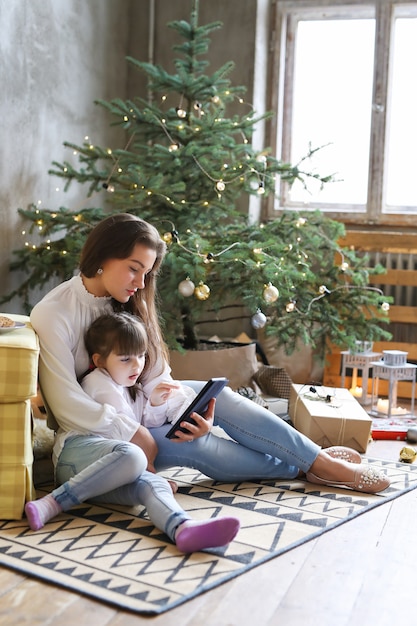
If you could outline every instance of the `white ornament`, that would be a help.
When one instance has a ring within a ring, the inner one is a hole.
[[[389,311],[390,307],[390,304],[387,302],[383,302],[381,305],[381,309],[386,312]]]
[[[187,278],[179,283],[178,287],[178,291],[185,297],[190,297],[194,294],[195,286],[194,284],[188,276]]]

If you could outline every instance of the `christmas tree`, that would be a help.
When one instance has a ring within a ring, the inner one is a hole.
[[[112,123],[120,125],[126,132],[126,144],[120,147],[100,147],[87,141],[81,146],[66,142],[67,147],[78,154],[78,164],[53,162],[49,174],[65,179],[65,189],[75,182],[87,186],[86,196],[102,195],[105,188],[109,206],[76,210],[66,208],[42,209],[34,205],[18,211],[29,224],[28,232],[38,236],[40,241],[17,250],[10,269],[25,271],[27,278],[20,287],[6,298],[21,297],[27,310],[31,309],[30,292],[52,281],[70,278],[76,268],[80,250],[90,229],[109,212],[131,212],[154,224],[168,245],[168,251],[158,283],[165,336],[169,347],[197,348],[199,323],[231,304],[239,303],[255,329],[263,327],[290,353],[299,341],[321,348],[331,343],[344,347],[354,345],[355,340],[390,337],[380,323],[387,320],[388,302],[379,289],[368,287],[369,275],[384,271],[381,267],[368,268],[367,259],[337,245],[345,227],[320,213],[284,211],[273,221],[253,224],[239,208],[239,200],[253,194],[262,198],[276,193],[278,178],[291,184],[296,178],[307,185],[311,175],[325,185],[332,178],[302,171],[303,162],[292,166],[274,158],[268,149],[255,151],[250,141],[256,126],[262,119],[244,99],[245,88],[232,85],[229,77],[234,63],[227,63],[212,73],[208,73],[208,61],[201,58],[208,54],[211,31],[221,27],[221,22],[198,26],[198,4],[195,0],[190,22],[178,21],[169,24],[183,40],[172,49],[177,55],[174,75],[159,66],[129,58],[128,62],[147,75],[149,97],[124,100],[98,101],[98,105],[107,108]],[[228,115],[229,108],[239,112]]]

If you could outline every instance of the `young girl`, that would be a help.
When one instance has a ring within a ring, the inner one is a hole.
[[[149,368],[149,361],[147,357],[148,342],[145,327],[136,317],[127,313],[102,314],[91,325],[85,334],[85,344],[93,367],[80,380],[83,390],[100,404],[109,404],[115,408],[117,412],[127,414],[142,425],[142,435],[149,434],[149,439],[142,446],[148,461],[147,470],[155,473],[154,462],[157,451],[157,444],[146,427],[154,426],[173,421],[184,411],[196,394],[192,389],[172,380],[159,382],[147,398],[142,389],[141,380]],[[168,481],[175,492],[176,484],[172,481]]]
[[[142,380],[144,393],[149,396],[158,383],[171,379],[155,303],[157,275],[165,253],[165,245],[155,227],[130,214],[116,214],[103,219],[91,232],[81,254],[80,273],[52,290],[32,309],[31,322],[40,339],[40,382],[50,425],[57,429],[53,458],[56,465],[56,478],[61,487],[54,491],[51,499],[64,509],[87,499],[133,506],[140,503],[146,506],[152,521],[178,544],[188,516],[175,504],[169,484],[161,477],[144,471],[143,461],[134,469],[125,456],[143,443],[144,436],[136,422],[106,404],[99,404],[84,392],[76,379],[88,368],[89,359],[84,343],[84,334],[93,320],[103,313],[123,310],[133,313],[144,323],[149,341],[149,368]],[[158,447],[154,465],[157,471],[176,466],[191,467],[216,480],[232,482],[265,479],[291,479],[306,475],[308,481],[329,485],[338,485],[375,494],[391,484],[385,475],[360,463],[360,456],[353,450],[341,448],[324,450],[269,411],[226,387],[210,404],[204,415],[192,414],[196,424],[185,424],[187,432],[177,431],[175,440],[164,437],[171,425],[163,424],[150,429]],[[160,481],[161,506],[156,511],[149,497],[150,481]],[[212,424],[220,425],[232,439],[225,439],[210,433]],[[38,516],[43,524],[58,511],[54,506]],[[185,383],[198,392],[205,383],[199,380]],[[200,549],[203,536],[211,531],[196,533],[195,549]],[[107,482],[101,481],[97,471],[109,467]],[[221,545],[221,538],[216,537],[216,545]],[[167,492],[172,497],[167,504]]]

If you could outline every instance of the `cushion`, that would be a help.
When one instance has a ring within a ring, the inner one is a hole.
[[[179,380],[207,380],[213,377],[226,376],[229,380],[229,386],[234,390],[242,387],[251,385],[252,377],[258,366],[255,343],[230,345],[230,343],[225,347],[204,350],[188,351],[184,354],[177,351],[170,351],[170,362],[173,378]]]
[[[280,398],[289,399],[291,390],[292,381],[285,369],[273,366],[265,365],[261,365],[258,370],[253,376],[253,379],[259,387],[263,394]]]
[[[27,316],[8,314],[4,314],[16,321],[24,322],[26,327],[0,333],[0,403],[19,402],[36,395],[37,391],[39,345],[38,338],[31,326]]]

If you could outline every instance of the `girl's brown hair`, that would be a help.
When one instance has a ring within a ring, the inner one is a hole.
[[[128,313],[122,312],[123,313],[104,314],[96,318],[85,333],[85,345],[91,361],[93,354],[99,354],[101,358],[105,360],[113,352],[118,355],[140,355],[145,353],[145,365],[137,383],[134,386],[127,388],[133,400],[135,399],[139,389],[139,381],[144,377],[149,366],[149,360],[147,355],[148,341],[145,326],[138,318]]]
[[[101,266],[106,260],[128,258],[132,253],[135,246],[140,244],[156,252],[156,258],[153,268],[146,276],[144,289],[137,290],[135,294],[125,304],[112,300],[113,308],[116,312],[125,311],[137,316],[144,323],[148,339],[148,350],[150,365],[155,365],[160,350],[168,361],[167,350],[162,335],[156,301],[156,279],[162,262],[166,252],[166,244],[161,238],[156,228],[147,222],[136,216],[128,213],[121,213],[107,217],[96,225],[89,235],[82,249],[79,266],[81,273],[88,278],[94,277]]]

